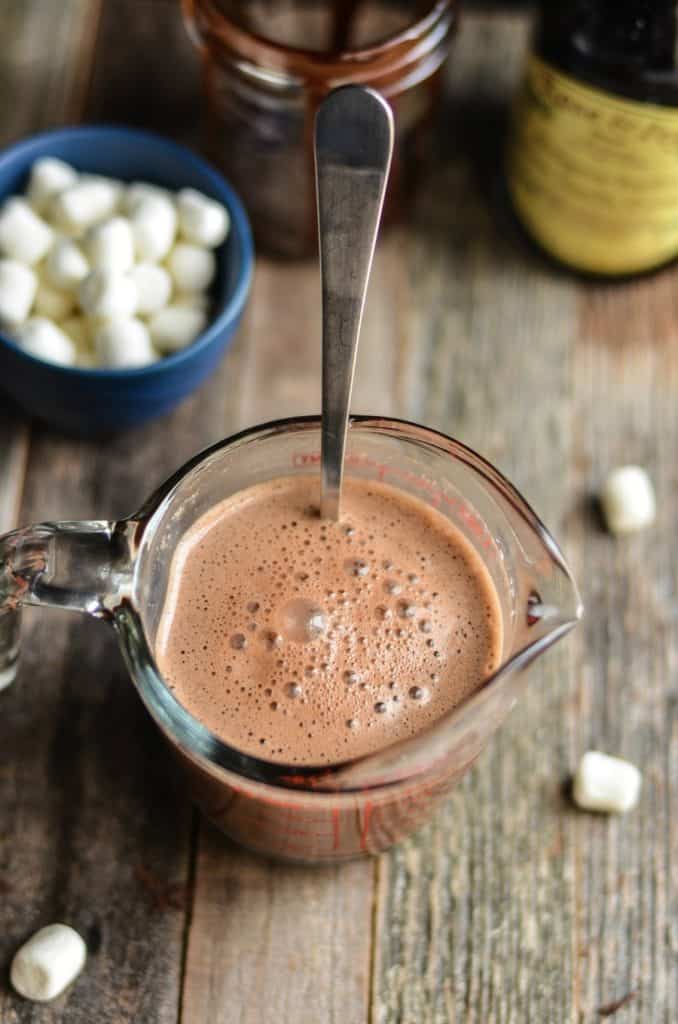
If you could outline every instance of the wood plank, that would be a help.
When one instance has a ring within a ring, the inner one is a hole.
[[[656,485],[659,509],[657,523],[643,534],[616,541],[601,532],[593,515],[584,512],[576,517],[576,549],[580,575],[585,582],[589,613],[581,638],[581,665],[571,718],[572,740],[577,755],[590,747],[629,758],[643,769],[644,787],[638,809],[619,820],[573,815],[570,825],[574,837],[579,898],[576,924],[578,1009],[587,1020],[599,1006],[636,991],[637,997],[615,1018],[631,1024],[664,1024],[678,1016],[678,897],[676,855],[678,848],[678,759],[678,690],[675,671],[678,660],[678,558],[675,548],[677,481],[675,456],[678,434],[678,323],[675,314],[676,269],[619,288],[594,285],[582,291],[574,363],[574,379],[577,468],[576,494],[594,494],[610,467],[634,462],[648,468]]]
[[[189,143],[196,143],[200,124],[199,63],[181,17],[181,4],[176,0],[115,0],[115,3],[104,3],[99,52],[103,58],[95,63],[86,110],[86,119],[132,124],[149,130],[155,130]]]
[[[10,410],[4,410],[0,416],[0,534],[8,531],[17,524],[17,515],[24,478],[28,447],[28,434],[24,423],[17,414]]]
[[[7,963],[15,947],[35,928],[54,919],[69,921],[89,939],[91,956],[86,971],[73,989],[44,1011],[11,995],[3,977],[0,998],[0,1019],[4,1021],[132,1022],[175,1022],[178,1014],[186,907],[158,899],[157,888],[176,884],[185,900],[191,869],[192,811],[174,786],[163,746],[133,691],[112,636],[103,625],[60,614],[26,613],[23,669],[17,683],[3,697],[0,745],[3,755],[0,777],[2,824],[3,929],[0,938],[2,962]],[[104,444],[64,439],[43,428],[35,428],[21,521],[114,516],[128,513],[181,461],[219,436],[239,419],[231,380],[238,379],[241,350],[236,346],[208,384],[172,416]],[[116,20],[124,24],[124,58],[137,71],[135,88],[144,95],[145,50],[151,26],[166,41],[179,31],[177,6],[128,4],[107,5],[97,45],[94,99],[86,106],[90,118],[110,116],[105,85],[118,74],[121,39]],[[198,86],[194,64],[185,48],[172,65],[188,94]],[[46,10],[61,18],[61,6],[42,3],[35,17],[41,41],[50,37]],[[46,48],[35,45],[32,59],[41,67]],[[157,115],[156,124],[168,124],[164,114]]]
[[[526,36],[524,19],[492,14],[466,18],[449,71],[449,103],[441,127],[441,161],[419,203],[407,260],[411,295],[409,323],[400,340],[398,392],[405,414],[449,431],[488,456],[510,475],[560,537],[570,494],[568,474],[572,443],[569,405],[571,341],[577,316],[575,287],[533,260],[512,236],[500,210],[492,205],[506,102],[519,72]],[[570,766],[569,737],[562,723],[572,689],[570,666],[573,647],[560,647],[532,669],[528,695],[430,826],[380,861],[372,1019],[379,1024],[435,1024],[460,1020],[473,1024],[544,1021],[550,1024],[575,1020],[573,931],[574,895],[572,840],[564,825],[560,785]]]
[[[182,1019],[185,1024],[257,1024],[271,1020],[292,1024],[345,1024],[366,1021],[371,937],[371,876],[374,868],[368,861],[330,867],[306,868],[267,862],[237,849],[210,826],[203,824],[196,875],[196,893],[190,934]]]

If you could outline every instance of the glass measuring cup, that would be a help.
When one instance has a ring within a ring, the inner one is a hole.
[[[212,447],[186,464],[134,515],[121,521],[42,523],[0,537],[0,684],[10,682],[17,669],[21,604],[52,605],[88,613],[112,622],[135,687],[183,770],[193,799],[216,825],[241,844],[268,856],[306,862],[340,860],[383,850],[422,824],[442,797],[469,767],[512,707],[524,686],[523,668],[573,627],[582,613],[578,591],[557,544],[521,496],[499,472],[464,445],[429,429],[394,419],[353,417],[347,438],[347,475],[387,482],[437,508],[453,521],[481,556],[495,584],[503,616],[502,665],[469,698],[420,734],[354,761],[328,766],[284,766],[247,755],[223,743],[177,701],[159,674],[153,655],[155,636],[164,603],[173,553],[182,535],[212,506],[246,487],[281,476],[320,473],[320,418],[308,417],[257,426]]]

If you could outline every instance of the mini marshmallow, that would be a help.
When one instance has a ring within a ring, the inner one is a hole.
[[[173,295],[172,304],[181,307],[195,309],[204,312],[208,311],[210,304],[210,296],[203,292],[178,292]]]
[[[595,751],[589,751],[583,755],[574,779],[573,788],[573,799],[582,809],[610,813],[624,813],[636,805],[642,785],[642,776],[636,766],[629,762]]]
[[[230,220],[228,212],[225,207],[194,189],[186,188],[179,191],[177,195],[177,204],[180,233],[186,240],[197,245],[214,248],[220,245],[226,239],[230,226]]]
[[[45,1002],[56,998],[75,980],[85,965],[87,954],[86,946],[80,935],[68,925],[57,923],[44,927],[35,933],[17,952],[12,961],[10,972],[10,980],[13,987],[24,998],[40,1002]]]
[[[640,530],[651,524],[655,520],[656,506],[653,485],[647,473],[641,467],[630,465],[617,468],[610,473],[603,484],[600,496],[601,506],[608,529],[612,532],[618,534]]]
[[[52,287],[42,276],[39,281],[34,303],[34,310],[40,316],[46,317],[57,322],[63,320],[75,308],[75,297],[72,292]]]
[[[137,287],[138,297],[137,312],[141,315],[152,315],[168,304],[172,289],[172,283],[168,272],[161,266],[151,263],[139,263],[131,270],[131,275]]]
[[[75,290],[91,269],[82,249],[72,240],[67,238],[58,238],[46,258],[44,270],[46,277],[53,286],[65,290]]]
[[[15,329],[14,336],[19,346],[25,351],[36,358],[60,365],[74,365],[76,357],[75,346],[69,337],[55,324],[49,319],[42,317],[32,317]]]
[[[6,327],[13,327],[25,321],[29,314],[33,305],[38,285],[37,275],[28,267],[14,260],[0,259],[0,323]]]
[[[109,270],[92,270],[79,286],[78,296],[80,304],[84,312],[93,317],[106,318],[116,316],[132,316],[136,310],[138,297],[136,284],[131,275]]]
[[[83,368],[94,368],[98,365],[93,343],[93,330],[86,317],[75,315],[62,322],[60,326],[62,330],[74,343],[76,352],[76,366]]]
[[[134,263],[134,238],[130,222],[125,218],[117,216],[93,227],[88,232],[85,239],[85,249],[92,268],[122,271],[130,270]]]
[[[15,681],[18,669],[18,663],[16,661],[7,668],[0,671],[0,691],[1,691],[9,687]]]
[[[90,349],[77,349],[76,354],[76,361],[75,365],[79,368],[84,369],[96,369],[100,367],[94,348]]]
[[[159,196],[147,196],[140,199],[131,214],[131,219],[136,251],[140,261],[161,262],[167,255],[175,238],[177,223],[176,211],[172,202]]]
[[[167,260],[167,265],[177,290],[185,292],[197,292],[205,290],[211,282],[214,276],[216,268],[216,262],[213,254],[210,250],[187,243],[178,243],[171,252]]]
[[[61,330],[72,340],[79,354],[81,349],[89,349],[91,346],[91,328],[85,316],[75,315],[64,320],[60,325]]]
[[[206,314],[198,309],[170,304],[151,318],[149,324],[150,334],[153,342],[158,349],[164,352],[174,352],[193,342],[206,326],[207,320]]]
[[[27,192],[27,197],[30,203],[37,212],[42,213],[46,212],[53,197],[76,182],[78,175],[74,168],[60,159],[49,157],[37,159],[32,165]]]
[[[108,176],[84,172],[80,176],[80,181],[84,183],[96,183],[105,185],[115,196],[115,205],[113,209],[117,209],[120,204],[125,191],[125,185],[121,180]]]
[[[8,257],[30,265],[37,263],[46,255],[54,239],[54,233],[48,224],[40,218],[23,198],[15,196],[5,202],[0,213],[0,250]]]
[[[83,231],[95,224],[111,216],[117,207],[119,192],[112,182],[96,177],[82,178],[56,196],[50,206],[51,212],[57,224],[71,231]]]
[[[142,321],[132,317],[114,317],[96,331],[94,341],[99,364],[111,368],[127,368],[144,366],[156,361],[158,357],[153,349],[148,329]]]
[[[123,207],[127,213],[133,213],[140,203],[147,198],[159,198],[164,201],[172,202],[172,193],[168,190],[156,185],[145,182],[132,182],[125,190],[122,202]]]

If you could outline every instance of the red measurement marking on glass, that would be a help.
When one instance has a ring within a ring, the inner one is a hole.
[[[366,799],[362,812],[358,811],[358,816],[360,832],[360,847],[364,852],[368,852],[368,837],[373,808],[372,802]]]
[[[444,508],[457,517],[478,540],[483,547],[494,550],[494,544],[483,522],[464,501],[445,492],[436,481],[408,470],[377,461],[365,455],[348,454],[345,460],[346,464],[370,469],[381,482],[389,478],[410,486],[426,494],[429,502],[435,508]],[[320,452],[308,452],[292,454],[292,467],[298,468],[320,465]]]

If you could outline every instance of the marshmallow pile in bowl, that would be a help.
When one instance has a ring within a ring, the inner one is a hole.
[[[192,343],[209,322],[209,289],[216,271],[215,250],[227,239],[230,223],[226,207],[191,187],[174,192],[143,181],[128,183],[98,175],[82,174],[61,159],[45,156],[32,163],[25,195],[11,195],[0,208],[0,327],[22,350],[49,363],[86,368],[126,369],[145,366]]]

